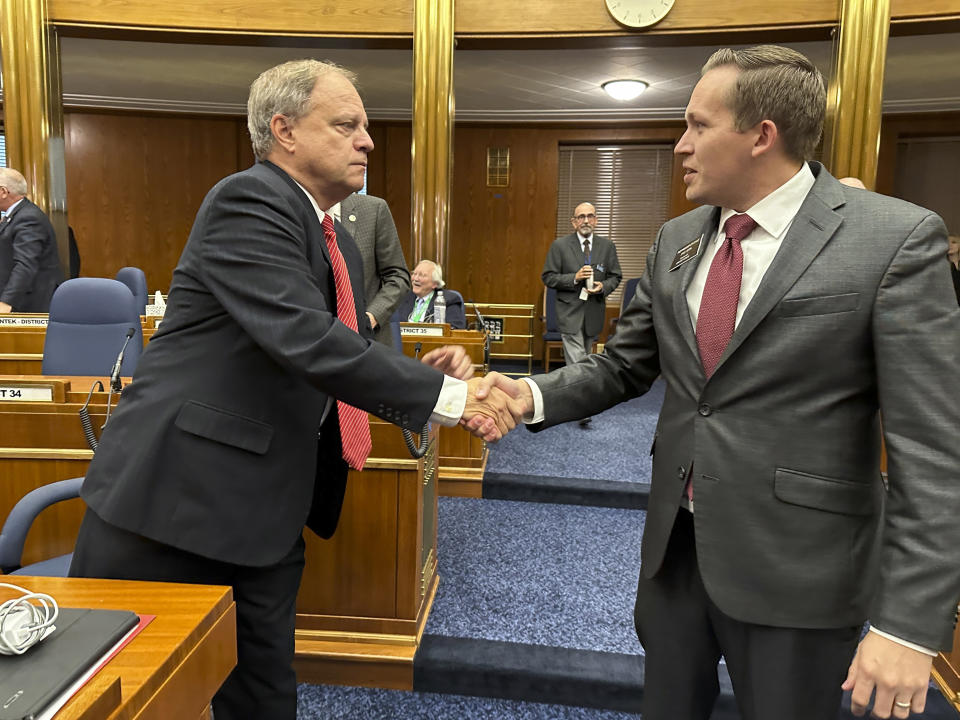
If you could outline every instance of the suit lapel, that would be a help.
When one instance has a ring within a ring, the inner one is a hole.
[[[843,217],[835,212],[835,208],[843,204],[843,196],[835,188],[836,181],[820,167],[818,179],[802,205],[770,266],[764,276],[754,296],[742,315],[741,320],[718,364],[718,368],[730,357],[795,283],[834,235],[842,223]]]
[[[7,231],[9,227],[13,222],[15,217],[20,211],[23,208],[30,202],[27,198],[23,198],[9,214],[4,217],[3,222],[0,222],[0,236],[3,236]]]
[[[682,273],[679,286],[673,297],[675,318],[681,334],[684,338],[691,352],[699,364],[700,356],[693,326],[687,302],[686,293],[698,267],[708,244],[714,239],[718,227],[720,208],[714,208],[696,235],[682,239],[681,247],[687,243],[700,238],[700,243],[697,256],[684,264],[674,272]]]

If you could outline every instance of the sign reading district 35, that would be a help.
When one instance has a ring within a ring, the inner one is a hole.
[[[401,325],[401,334],[404,335],[431,336],[443,336],[443,326],[413,325],[409,326]]]
[[[53,402],[53,391],[52,387],[46,386],[32,386],[0,385],[0,401]]]

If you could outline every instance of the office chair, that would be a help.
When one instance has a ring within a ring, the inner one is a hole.
[[[57,502],[79,497],[83,477],[58,481],[33,489],[16,503],[0,530],[0,572],[15,575],[62,577],[67,576],[72,557],[72,553],[52,558],[25,566],[21,566],[24,547],[28,533],[33,522],[42,511]]]
[[[134,330],[125,349],[120,375],[132,376],[143,347],[142,328],[139,313],[133,295],[127,286],[116,280],[101,278],[78,278],[65,281],[57,288],[52,297],[45,339],[42,366],[42,373],[46,375],[73,375],[104,376],[109,375],[124,344],[129,330]]]
[[[640,278],[630,278],[625,281],[622,294],[620,311],[619,315],[622,316],[630,302],[634,299],[636,288]],[[618,323],[619,317],[611,319],[610,324],[610,330],[608,334],[608,338],[614,335]]]
[[[556,289],[544,287],[543,305],[544,311],[543,360],[544,372],[549,372],[551,361],[560,362],[564,360],[562,345],[562,337],[559,329],[556,308]]]
[[[125,284],[131,291],[135,299],[137,309],[139,314],[144,314],[145,308],[149,301],[149,296],[145,274],[140,268],[127,266],[120,269],[116,274],[115,279]]]

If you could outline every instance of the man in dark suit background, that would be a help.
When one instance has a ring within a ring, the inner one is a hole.
[[[608,238],[594,234],[597,219],[595,207],[589,203],[581,203],[575,208],[571,223],[575,232],[556,239],[551,245],[542,270],[542,279],[545,286],[556,289],[556,312],[563,345],[564,357],[567,364],[579,362],[589,354],[593,344],[602,330],[605,318],[605,300],[619,285],[622,275],[615,245]]]
[[[467,394],[471,364],[461,348],[441,348],[417,362],[372,341],[364,310],[359,252],[346,231],[323,211],[362,186],[371,141],[364,109],[349,72],[331,64],[304,59],[266,70],[251,85],[247,119],[257,164],[218,183],[205,197],[174,275],[162,328],[154,336],[103,435],[81,491],[88,506],[75,549],[70,575],[232,585],[237,611],[238,664],[214,699],[216,720],[294,720],[296,713],[296,685],[293,671],[295,600],[304,563],[303,526],[329,538],[337,526],[349,466],[361,470],[371,446],[366,411],[413,430],[430,420],[449,426],[466,419],[468,428],[492,441],[513,424],[505,403],[483,406]]]
[[[743,720],[836,720],[842,688],[850,691],[853,712],[862,716],[874,692],[874,716],[904,718],[923,711],[935,651],[950,648],[960,587],[958,449],[954,441],[960,410],[947,389],[960,372],[960,314],[942,263],[946,228],[937,214],[897,199],[843,186],[811,158],[821,135],[826,103],[824,79],[808,59],[787,47],[763,46],[738,51],[720,50],[709,59],[686,109],[687,129],[674,150],[683,160],[686,197],[703,206],[664,224],[648,257],[645,273],[604,354],[521,383],[493,374],[483,383],[509,390],[523,403],[533,430],[593,413],[645,392],[660,374],[667,388],[652,448],[653,469],[634,619],[646,655],[643,720],[707,720],[718,693],[717,662],[724,656]],[[880,480],[880,414],[886,447],[889,491]],[[862,625],[868,618],[871,628],[858,645]]]
[[[348,231],[358,246],[363,264],[363,285],[367,316],[377,340],[386,345],[393,347],[393,338],[388,326],[392,315],[405,294],[411,289],[410,276],[392,215],[386,202],[379,197],[363,194],[353,193],[340,203],[333,206],[329,211]]]
[[[48,312],[53,292],[63,279],[54,229],[44,212],[27,198],[27,183],[22,174],[11,168],[0,168],[0,313],[19,312]]]
[[[397,316],[404,321],[434,323],[436,295],[442,291],[446,303],[445,322],[455,329],[466,329],[465,313],[462,297],[459,293],[454,294],[449,291],[444,291],[445,284],[440,266],[429,260],[421,260],[414,269],[412,275],[412,289],[402,300],[397,309]]]

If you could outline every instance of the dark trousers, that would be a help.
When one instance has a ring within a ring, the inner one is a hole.
[[[675,523],[663,567],[652,580],[640,575],[635,610],[635,621],[638,637],[645,650],[643,720],[708,720],[719,692],[717,665],[724,656],[743,720],[836,720],[841,703],[841,687],[860,635],[860,627],[836,629],[800,629],[763,626],[738,621],[722,613],[708,597],[698,569],[692,514],[682,508]]]
[[[295,602],[304,564],[304,544],[302,536],[279,563],[264,567],[248,567],[212,560],[156,542],[106,523],[88,508],[83,520],[70,569],[70,576],[223,585],[232,586],[237,615],[237,641],[238,663],[213,699],[215,720],[295,720],[297,712],[296,679],[292,666],[294,651]]]

